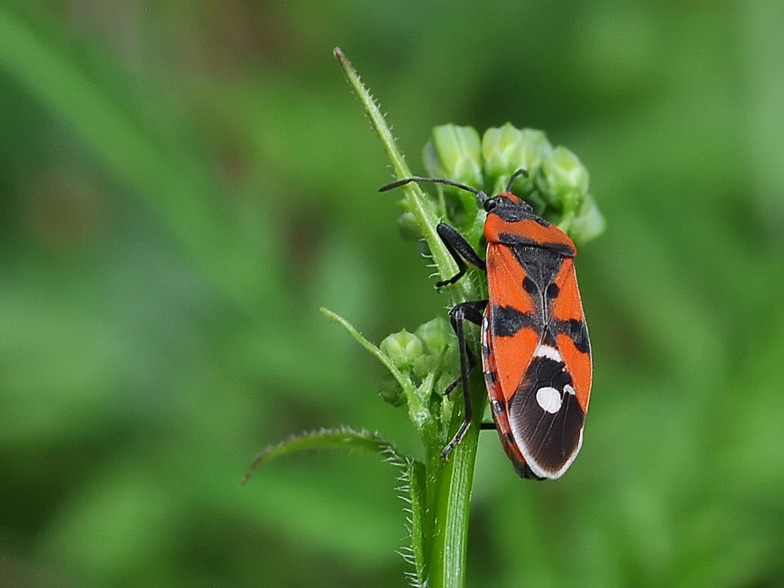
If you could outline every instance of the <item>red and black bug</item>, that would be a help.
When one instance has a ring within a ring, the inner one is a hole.
[[[564,232],[535,214],[531,206],[510,192],[513,184],[526,170],[518,170],[510,179],[505,192],[490,198],[482,191],[445,179],[414,177],[397,181],[380,188],[384,191],[412,182],[443,183],[474,193],[487,213],[484,229],[487,248],[485,261],[457,230],[444,222],[439,223],[436,230],[460,269],[454,277],[436,284],[438,288],[457,282],[466,273],[468,263],[487,272],[488,300],[463,302],[452,308],[449,317],[458,339],[461,363],[461,376],[446,389],[447,394],[460,384],[463,390],[465,405],[465,421],[444,451],[445,458],[466,434],[472,418],[469,378],[477,360],[465,341],[464,320],[481,325],[482,364],[494,422],[503,446],[520,476],[539,479],[556,479],[563,475],[575,459],[582,445],[585,415],[588,407],[592,376],[591,349],[574,268],[575,245]]]

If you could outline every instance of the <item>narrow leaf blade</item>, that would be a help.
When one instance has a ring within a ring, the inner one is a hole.
[[[399,454],[392,444],[377,434],[366,430],[355,430],[348,427],[342,427],[335,429],[323,429],[298,435],[266,448],[257,455],[240,484],[246,484],[254,472],[260,465],[283,456],[306,450],[317,449],[343,449],[377,453],[383,456],[385,460],[400,465],[405,459]]]

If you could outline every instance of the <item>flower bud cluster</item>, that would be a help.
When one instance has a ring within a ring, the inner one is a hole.
[[[579,244],[597,237],[604,230],[605,222],[589,192],[589,173],[575,154],[563,146],[553,147],[542,130],[518,129],[508,123],[501,127],[488,129],[481,139],[475,128],[452,125],[437,126],[424,150],[425,164],[430,177],[447,179],[479,189],[491,188],[491,195],[505,190],[513,173],[524,167],[529,175],[520,176],[513,186],[513,191],[531,204],[537,213],[566,231]],[[470,238],[480,229],[484,217],[477,209],[477,199],[469,192],[447,186],[438,193],[447,195],[443,199],[444,215]]]
[[[387,378],[382,385],[381,394],[386,401],[396,406],[408,403],[410,410],[416,412],[416,407],[420,407],[424,418],[425,413],[436,414],[442,413],[443,390],[458,376],[447,368],[457,363],[452,356],[456,353],[452,328],[448,321],[441,316],[421,325],[413,334],[404,330],[387,336],[379,345],[379,349],[392,363],[407,381],[407,388],[414,397],[407,398],[403,387],[392,377]]]

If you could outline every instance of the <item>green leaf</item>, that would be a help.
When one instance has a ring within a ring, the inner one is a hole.
[[[283,456],[306,450],[317,449],[345,449],[357,451],[374,452],[383,456],[386,460],[401,466],[407,464],[407,459],[399,454],[392,444],[377,434],[364,430],[355,430],[348,427],[341,427],[336,429],[323,429],[296,436],[275,445],[270,446],[258,454],[250,466],[241,483],[245,484],[260,465]]]
[[[395,362],[386,353],[362,336],[360,332],[347,321],[335,313],[323,307],[319,310],[326,316],[342,326],[350,333],[352,337],[356,340],[385,366],[400,385],[406,395],[412,394],[415,387],[407,376],[402,373],[398,368]]]

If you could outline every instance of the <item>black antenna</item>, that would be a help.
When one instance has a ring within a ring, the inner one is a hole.
[[[516,180],[522,175],[526,177],[530,176],[526,168],[520,168],[512,174],[507,185],[505,192],[510,193],[513,185]]]
[[[401,179],[381,187],[378,192],[383,192],[400,187],[409,183],[414,182],[438,183],[459,188],[475,194],[482,204],[483,206],[489,199],[485,192],[447,179],[419,177],[415,176],[409,178]],[[519,171],[514,173],[519,174]]]

